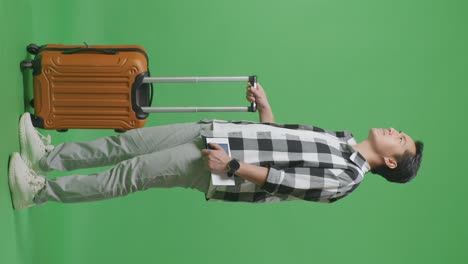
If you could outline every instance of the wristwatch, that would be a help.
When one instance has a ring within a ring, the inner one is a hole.
[[[240,164],[236,159],[232,159],[227,165],[228,172],[228,176],[230,177],[235,174],[238,169],[240,168]]]

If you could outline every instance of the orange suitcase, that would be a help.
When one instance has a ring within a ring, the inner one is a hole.
[[[135,45],[105,46],[74,46],[57,44],[40,46],[31,43],[26,50],[36,57],[32,60],[26,60],[21,63],[21,69],[32,69],[33,75],[34,99],[32,103],[34,108],[33,123],[36,127],[65,131],[71,128],[93,128],[114,129],[118,131],[124,131],[145,126],[148,113],[157,112],[206,112],[243,111],[256,112],[256,107],[253,102],[250,107],[151,107],[153,94],[153,82],[249,82],[255,86],[257,82],[256,76],[236,77],[149,77],[148,55],[143,47]]]
[[[111,128],[123,131],[144,126],[148,114],[142,111],[141,107],[151,106],[152,94],[149,83],[143,83],[143,78],[149,75],[148,70],[148,57],[144,48],[135,45],[119,46],[81,46],[51,45],[39,46],[32,44],[27,48],[30,53],[36,55],[33,61],[23,61],[22,68],[32,68],[33,72],[34,99],[33,103],[35,112],[34,123],[37,127],[48,129],[66,130],[70,128]]]

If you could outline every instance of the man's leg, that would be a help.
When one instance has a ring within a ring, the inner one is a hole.
[[[42,204],[48,201],[53,201],[65,203],[70,203],[103,200],[126,195],[138,191],[145,190],[151,188],[163,188],[180,187],[196,189],[205,193],[208,189],[210,178],[210,173],[205,166],[202,159],[201,150],[204,146],[201,137],[193,142],[177,146],[176,147],[135,157],[131,159],[120,162],[115,166],[103,172],[89,175],[76,175],[60,177],[52,180],[48,180],[44,189],[38,193],[34,199],[35,204]]]
[[[129,131],[119,135],[101,138],[96,140],[85,142],[73,142],[63,143],[57,146],[39,161],[39,165],[42,171],[49,171],[54,170],[69,171],[77,169],[97,167],[116,164],[121,161],[153,152],[175,147],[179,145],[191,142],[200,135],[203,130],[211,130],[211,124],[189,123],[184,124],[180,124],[142,128]]]

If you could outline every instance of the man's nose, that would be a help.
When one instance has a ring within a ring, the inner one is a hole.
[[[394,128],[389,128],[389,134],[392,135],[394,134],[395,130]]]

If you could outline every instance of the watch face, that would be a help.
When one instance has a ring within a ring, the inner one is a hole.
[[[230,161],[229,164],[229,170],[231,173],[235,173],[240,167],[240,165],[238,161],[234,159]]]

